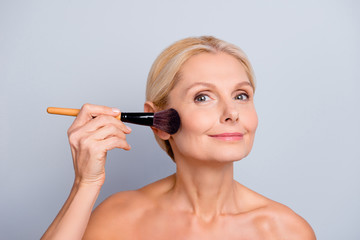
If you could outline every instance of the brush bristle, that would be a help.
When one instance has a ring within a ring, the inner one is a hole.
[[[154,119],[153,126],[156,128],[166,132],[170,134],[175,134],[178,130],[180,126],[180,118],[178,112],[174,109],[171,108],[163,111],[157,112],[154,115]]]

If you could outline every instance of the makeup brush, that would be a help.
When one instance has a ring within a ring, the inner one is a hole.
[[[148,126],[152,126],[158,129],[166,132],[170,134],[175,134],[178,130],[180,126],[180,118],[177,111],[171,108],[166,110],[165,110],[154,113],[134,112],[122,112],[119,116],[115,117],[121,121],[135,124]],[[72,116],[77,116],[81,109],[63,108],[50,107],[46,109],[48,113],[53,114]]]

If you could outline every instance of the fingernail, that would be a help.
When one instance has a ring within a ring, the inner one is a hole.
[[[128,130],[131,131],[133,130],[129,127],[130,126],[125,125]]]
[[[115,113],[120,113],[120,110],[116,108],[112,108],[112,111]]]

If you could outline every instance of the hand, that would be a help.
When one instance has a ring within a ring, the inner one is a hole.
[[[107,152],[108,151],[115,148],[121,148],[125,150],[130,150],[130,146],[126,140],[126,135],[132,131],[120,121],[114,118],[120,114],[120,110],[102,106],[89,104],[85,104],[71,126],[68,130],[68,134],[72,155],[75,173],[75,184],[93,184],[102,186],[105,180],[105,164]]]

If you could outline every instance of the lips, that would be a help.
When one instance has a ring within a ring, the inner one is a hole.
[[[221,133],[223,134],[208,135],[211,137],[219,140],[228,141],[237,141],[243,139],[243,134],[241,133]]]

